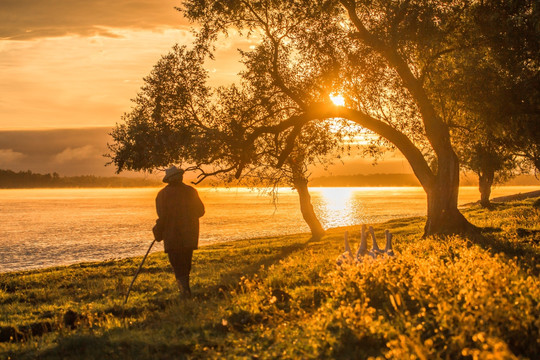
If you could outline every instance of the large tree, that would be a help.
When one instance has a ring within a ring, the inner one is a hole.
[[[459,161],[452,147],[447,119],[429,85],[431,73],[448,53],[460,51],[474,44],[474,39],[467,31],[468,13],[471,3],[467,1],[444,2],[436,1],[310,1],[306,0],[286,1],[252,1],[190,0],[183,3],[186,16],[201,26],[201,43],[215,40],[218,34],[235,28],[260,40],[256,48],[244,54],[245,71],[242,77],[261,92],[275,92],[287,97],[294,110],[289,117],[261,128],[251,129],[245,134],[245,143],[251,142],[266,132],[286,133],[291,143],[300,129],[310,123],[335,118],[347,119],[379,135],[399,149],[406,158],[427,194],[428,206],[425,235],[469,231],[474,228],[457,209],[459,182]],[[329,93],[340,92],[347,100],[345,106],[333,106],[328,100]],[[236,174],[241,173],[247,161],[240,161],[237,165]],[[283,146],[281,159],[287,157],[290,147]]]
[[[384,1],[322,0],[240,0],[236,1],[214,0],[185,0],[181,11],[200,28],[196,46],[198,52],[212,56],[214,44],[221,34],[236,29],[244,36],[251,36],[256,43],[253,49],[242,53],[245,67],[238,92],[250,94],[243,103],[251,113],[251,121],[239,122],[222,103],[236,102],[234,95],[206,96],[204,110],[192,116],[198,121],[204,120],[204,135],[215,149],[214,160],[220,159],[213,173],[229,173],[238,178],[265,159],[270,151],[273,155],[272,165],[278,168],[286,164],[294,152],[297,139],[314,128],[321,129],[321,125],[345,119],[371,131],[400,150],[410,164],[427,195],[427,216],[425,235],[465,232],[475,229],[457,209],[459,185],[459,161],[453,147],[450,128],[451,116],[447,111],[446,100],[435,91],[438,71],[448,72],[449,82],[457,81],[446,64],[461,54],[465,54],[473,47],[486,46],[473,21],[475,13],[482,10],[482,2],[473,1],[397,0]],[[331,93],[340,93],[346,100],[345,105],[337,106],[328,100]],[[176,111],[181,117],[183,111],[191,115],[194,109],[179,107]],[[218,130],[213,130],[212,121]]]
[[[244,163],[242,177],[243,183],[274,188],[286,184],[295,188],[299,195],[301,212],[312,233],[312,239],[320,238],[325,232],[313,209],[308,188],[309,165],[328,165],[337,154],[346,150],[343,140],[345,135],[351,133],[354,129],[341,130],[331,129],[328,124],[310,124],[296,134],[286,159],[281,159],[280,148],[286,140],[283,136],[274,135],[260,136],[247,146],[243,135],[250,129],[259,128],[276,117],[283,118],[291,109],[277,94],[262,95],[249,85],[211,88],[206,85],[207,72],[203,66],[206,52],[200,48],[189,50],[185,47],[175,46],[171,52],[163,57],[154,67],[134,101],[134,108],[124,115],[122,123],[117,125],[112,134],[114,142],[109,146],[112,160],[119,172],[123,170],[141,170],[152,171],[174,164],[180,164],[198,173],[197,183],[211,176],[216,176],[228,183],[234,180],[233,172],[239,162]]]
[[[476,46],[469,47],[463,51],[448,53],[445,63],[440,63],[438,71],[430,76],[432,89],[443,100],[441,106],[448,115],[452,139],[464,168],[478,174],[482,206],[488,206],[492,183],[506,180],[521,170],[528,170],[536,164],[537,170],[540,162],[540,10],[532,0],[486,0],[471,9],[469,27],[476,35]]]
[[[474,25],[481,35],[485,45],[487,58],[491,69],[497,78],[498,84],[492,88],[491,104],[492,112],[495,116],[493,122],[499,132],[504,136],[509,149],[516,155],[527,160],[530,165],[540,172],[540,7],[536,0],[483,0],[474,14]]]

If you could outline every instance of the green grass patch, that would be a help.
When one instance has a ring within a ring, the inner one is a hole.
[[[532,200],[500,204],[490,211],[475,206],[463,211],[475,225],[486,227],[483,238],[474,240],[457,237],[421,239],[423,218],[401,219],[374,225],[380,243],[385,229],[393,231],[396,256],[337,266],[335,260],[343,250],[343,232],[348,229],[353,247],[358,247],[360,226],[333,229],[320,241],[309,241],[309,234],[243,240],[203,247],[195,253],[192,277],[193,300],[179,299],[173,274],[164,253],[150,254],[126,305],[122,307],[124,296],[141,257],[21,272],[0,274],[0,359],[127,359],[266,358],[273,359],[324,358],[415,358],[422,359],[455,358],[485,359],[540,358],[540,212]]]

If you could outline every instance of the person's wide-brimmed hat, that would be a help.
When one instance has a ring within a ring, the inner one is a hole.
[[[165,183],[168,183],[173,180],[180,178],[180,180],[183,176],[184,172],[184,170],[180,169],[175,166],[172,166],[165,170],[165,175],[162,181]]]

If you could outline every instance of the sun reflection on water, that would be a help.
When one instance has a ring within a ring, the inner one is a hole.
[[[321,188],[313,190],[314,196],[314,207],[317,214],[319,214],[321,222],[325,228],[329,228],[364,223],[367,219],[364,214],[362,202],[355,196],[358,189],[352,188],[339,188]]]

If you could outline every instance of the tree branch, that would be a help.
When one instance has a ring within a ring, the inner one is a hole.
[[[262,126],[257,128],[250,134],[248,136],[244,142],[246,148],[250,146],[255,142],[258,137],[264,134],[277,134],[291,127],[297,127],[301,128],[305,124],[311,120],[315,119],[317,117],[311,118],[305,114],[303,115],[298,115],[292,116],[285,120],[275,125],[269,126]],[[247,164],[245,160],[241,160],[238,165],[237,170],[235,176],[238,179]],[[294,135],[293,144],[296,137]]]
[[[272,55],[272,69],[270,73],[273,79],[276,84],[281,90],[301,107],[305,110],[306,105],[302,99],[291,89],[286,85],[279,72],[279,54],[280,40],[275,37],[271,30],[268,19],[268,14],[266,14],[266,22],[249,3],[250,2],[243,1],[242,2],[256,19],[262,27],[266,35],[270,40],[272,44],[273,48]]]
[[[285,148],[281,154],[279,155],[277,165],[276,163],[277,168],[281,168],[288,157],[293,150],[297,136],[301,133],[302,126],[296,125],[291,132],[287,138]]]
[[[316,103],[311,106],[309,111],[301,115],[295,115],[273,126],[263,126],[255,129],[245,140],[245,144],[251,144],[260,136],[267,133],[276,134],[293,127],[293,131],[289,135],[287,139],[287,145],[284,151],[280,155],[278,163],[281,166],[291,152],[294,145],[294,141],[302,126],[311,121],[316,120],[322,121],[327,119],[336,118],[343,118],[354,122],[361,126],[378,134],[392,143],[401,151],[412,167],[415,174],[424,188],[431,187],[435,177],[421,152],[406,135],[384,122],[376,119],[363,112],[343,107],[329,105],[324,103]],[[235,177],[239,178],[246,164],[242,161],[238,167]]]
[[[197,175],[197,179],[196,181],[192,181],[192,184],[196,185],[200,183],[206,179],[207,177],[214,176],[219,174],[226,173],[230,172],[234,170],[236,166],[232,165],[234,166],[228,167],[230,168],[221,169],[211,172],[207,172],[203,170],[200,166],[195,166],[189,167],[185,170],[188,171],[198,170],[201,174]]]
[[[343,107],[335,107],[330,113],[326,109],[326,118],[343,118],[354,122],[361,126],[378,134],[392,143],[398,148],[408,161],[421,184],[426,189],[431,187],[435,177],[427,162],[421,152],[412,142],[408,137],[388,124],[376,119],[365,113],[357,110],[350,109]]]
[[[347,12],[350,18],[357,30],[356,37],[384,57],[388,63],[397,73],[413,98],[421,113],[427,137],[433,149],[439,157],[443,158],[449,154],[447,150],[451,145],[447,126],[437,114],[423,87],[421,82],[415,77],[405,60],[399,55],[395,49],[389,47],[381,40],[369,32],[356,13],[356,6],[354,1],[340,0],[340,2]]]

